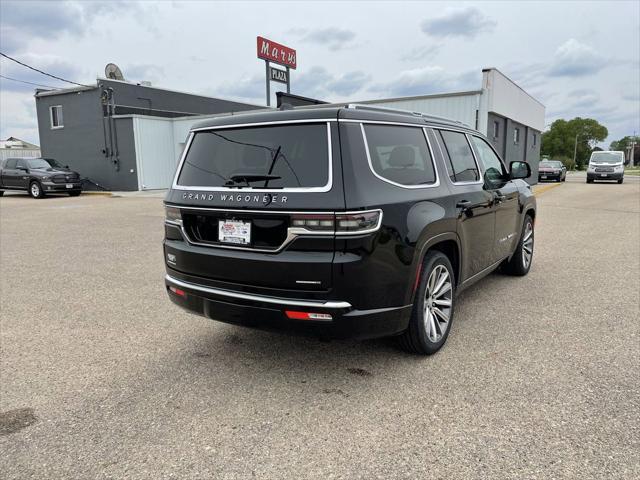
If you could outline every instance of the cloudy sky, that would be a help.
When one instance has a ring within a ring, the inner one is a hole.
[[[546,106],[547,124],[558,118],[593,117],[606,126],[611,134],[605,143],[640,131],[640,1],[519,2],[222,2],[28,1],[0,0],[0,51],[54,75],[81,83],[94,83],[108,62],[118,63],[128,81],[148,80],[161,87],[264,104],[264,62],[255,58],[257,34],[298,49],[298,69],[292,73],[292,93],[334,101],[357,100],[447,92],[480,88],[482,67],[497,67]],[[14,136],[38,143],[33,86],[0,77],[0,138]],[[52,87],[65,87],[63,83],[1,58],[0,75]]]

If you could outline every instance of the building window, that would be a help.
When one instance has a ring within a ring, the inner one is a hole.
[[[520,138],[520,129],[515,127],[513,137],[514,144],[519,144]]]
[[[537,144],[537,134],[534,133],[532,139],[532,145],[534,148]]]
[[[62,108],[61,104],[56,106],[50,106],[50,119],[51,129],[63,128],[64,124],[63,123],[63,117]]]
[[[499,135],[499,123],[498,121],[494,121],[493,124],[493,139],[496,140],[498,139]]]

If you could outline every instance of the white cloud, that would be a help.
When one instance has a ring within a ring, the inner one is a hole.
[[[550,76],[561,76],[574,77],[587,75],[595,73],[607,66],[607,60],[593,48],[572,38],[559,46],[555,53],[549,72]]]
[[[467,7],[461,9],[451,10],[438,17],[425,19],[421,24],[421,28],[423,32],[431,36],[438,37],[454,37],[473,38],[482,33],[493,31],[497,23],[485,15],[477,8],[473,7]]]

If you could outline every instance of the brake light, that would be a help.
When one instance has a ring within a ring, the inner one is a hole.
[[[286,316],[290,319],[303,320],[332,320],[332,316],[330,314],[322,313],[311,312],[293,311],[285,311]]]

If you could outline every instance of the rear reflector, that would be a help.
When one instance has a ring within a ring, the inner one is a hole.
[[[330,314],[322,313],[307,312],[295,311],[284,311],[289,319],[304,320],[332,320],[332,316]]]
[[[171,286],[168,288],[174,293],[179,296],[185,297],[186,295],[184,291],[175,287]]]

